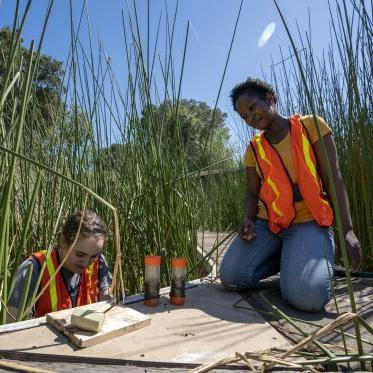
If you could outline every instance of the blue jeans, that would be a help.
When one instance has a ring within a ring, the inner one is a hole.
[[[282,230],[279,234],[275,234],[270,231],[268,221],[261,219],[256,219],[255,223],[256,231],[256,238],[248,243],[237,236],[228,249],[223,259],[220,270],[220,277],[223,285],[229,290],[240,290],[252,287],[260,280],[280,272],[280,284],[282,295],[292,306],[303,311],[316,312],[321,310],[331,297],[331,292],[334,258],[334,237],[332,228],[321,227],[314,221],[303,223],[293,224],[288,228]]]

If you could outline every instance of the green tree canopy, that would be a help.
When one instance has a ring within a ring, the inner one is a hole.
[[[35,100],[36,107],[34,107],[40,114],[43,121],[47,123],[51,121],[52,116],[61,105],[60,99],[63,88],[63,80],[64,72],[61,62],[51,57],[45,55],[41,55],[39,61],[37,72],[33,82],[34,91],[33,96]],[[3,85],[9,62],[9,55],[11,50],[12,36],[12,31],[7,27],[0,28],[0,92],[4,89]],[[29,59],[29,50],[23,44],[23,39],[21,38],[19,47],[15,56],[11,69],[13,75],[18,71],[25,74],[27,67],[27,62]]]
[[[233,150],[228,146],[229,131],[226,125],[227,114],[217,109],[213,120],[213,109],[207,103],[190,99],[180,101],[178,107],[168,101],[164,102],[157,106],[152,106],[143,111],[142,116],[135,126],[136,134],[132,139],[123,144],[113,144],[109,147],[101,150],[102,161],[111,167],[120,166],[125,154],[130,155],[132,147],[137,142],[151,146],[152,139],[162,142],[162,146],[168,147],[168,154],[171,147],[176,152],[185,152],[188,171],[194,171],[222,161],[233,156]],[[216,166],[215,168],[233,168],[235,160],[231,159]]]
[[[214,111],[207,103],[191,99],[184,99],[179,101],[177,106],[168,101],[162,103],[157,107],[153,107],[153,117],[166,128],[165,135],[172,139],[178,134],[181,138],[181,145],[187,156],[188,168],[190,171],[197,170],[223,160],[232,156],[233,153],[228,144],[229,136],[229,131],[226,125],[227,114],[216,108],[215,116]],[[233,166],[233,161],[228,161],[216,167],[219,168],[228,168]]]

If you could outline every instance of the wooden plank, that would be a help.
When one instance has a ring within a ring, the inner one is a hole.
[[[27,362],[27,365],[32,366],[41,367],[59,372],[87,371],[88,372],[98,371],[104,373],[120,372],[120,371],[141,373],[148,372],[188,372],[192,369],[196,368],[202,364],[190,363],[181,363],[166,361],[154,361],[132,360],[113,358],[100,358],[92,356],[75,356],[51,354],[43,354],[30,352],[2,350],[0,348],[0,356],[17,363],[22,363]],[[247,368],[242,370],[242,365],[222,365],[216,370],[214,369],[210,371],[222,373],[230,371],[241,372],[247,372]]]
[[[0,368],[4,367],[3,368],[7,371],[10,370],[26,372],[31,373],[55,373],[55,371],[53,370],[46,370],[41,368],[35,367],[25,366],[27,365],[16,363],[18,362],[7,361],[1,360],[0,363]]]
[[[58,330],[62,332],[75,344],[79,347],[88,347],[128,333],[149,325],[150,325],[151,321],[150,317],[128,307],[118,305],[114,307],[106,313],[105,320],[102,330],[97,333],[88,331],[84,331],[71,325],[70,320],[73,309],[69,309],[47,314],[47,321]],[[96,310],[101,308],[100,307],[107,302],[100,302],[80,307],[82,309]]]
[[[99,371],[101,373],[117,373],[121,371],[123,372],[130,373],[186,373],[190,371],[190,369],[183,367],[145,367],[147,368],[137,366],[127,365],[122,370],[116,365],[98,365],[86,363],[53,363],[55,362],[47,363],[40,363],[34,362],[30,364],[35,367],[39,367],[52,370],[54,372],[59,372],[63,373],[70,372],[95,372]],[[228,366],[227,369],[214,369],[209,371],[209,373],[248,373],[247,369],[240,368],[242,369],[232,369]],[[0,372],[4,372],[3,371],[0,367]],[[279,373],[276,369],[276,373]]]
[[[45,316],[43,317],[38,318],[17,322],[16,322],[8,324],[0,325],[0,334],[3,333],[7,333],[15,331],[41,326],[47,324],[46,318]]]

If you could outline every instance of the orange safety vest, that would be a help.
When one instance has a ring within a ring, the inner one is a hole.
[[[39,317],[43,316],[48,313],[71,308],[73,307],[72,300],[61,271],[59,271],[36,303],[36,316]],[[98,302],[99,298],[99,286],[98,282],[99,276],[99,258],[96,258],[92,264],[82,272],[80,286],[78,291],[77,306],[80,306],[93,303]],[[53,249],[47,261],[46,267],[42,276],[40,286],[40,290],[43,289],[51,277],[55,274],[56,270],[60,264],[57,249]],[[46,258],[47,251],[43,250],[32,254],[42,266]]]
[[[282,228],[286,228],[291,224],[295,217],[293,186],[285,168],[277,152],[267,139],[264,131],[252,138],[251,143],[256,159],[258,165],[262,175],[262,183],[259,196],[267,208],[270,228],[273,233],[279,233]],[[321,226],[328,226],[332,225],[334,217],[332,209],[328,201],[324,198],[321,180],[317,172],[316,159],[306,131],[301,122],[299,113],[290,117],[290,129],[292,148],[292,153],[297,173],[297,181],[301,195],[317,223]]]

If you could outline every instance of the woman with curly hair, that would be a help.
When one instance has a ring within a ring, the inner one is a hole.
[[[39,317],[51,312],[97,302],[103,300],[110,299],[110,287],[112,280],[107,264],[102,252],[108,233],[108,228],[101,218],[93,211],[85,210],[68,216],[59,234],[57,244],[48,257],[46,249],[34,253],[20,265],[17,271],[15,285],[8,303],[8,310],[15,318],[17,315],[21,296],[29,266],[32,265],[32,273],[31,282],[28,292],[29,301],[34,291],[44,263],[48,261],[43,272],[37,294],[50,282],[46,289],[36,303],[34,311],[34,316]],[[63,263],[60,272],[55,272],[62,261]],[[12,321],[9,316],[8,321]]]

